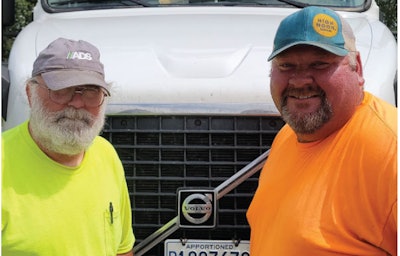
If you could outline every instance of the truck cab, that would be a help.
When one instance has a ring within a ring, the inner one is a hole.
[[[132,225],[136,237],[135,256],[208,256],[249,255],[248,244],[250,232],[245,213],[257,186],[259,171],[264,163],[275,135],[284,124],[272,100],[269,90],[269,76],[270,64],[266,59],[272,51],[274,35],[281,20],[301,8],[311,5],[326,6],[338,11],[353,28],[362,60],[366,90],[394,105],[396,104],[397,68],[397,43],[392,33],[379,19],[379,9],[374,0],[121,0],[38,0],[33,12],[34,20],[18,34],[11,51],[7,67],[3,68],[3,99],[2,128],[4,132],[28,119],[29,108],[25,93],[25,82],[30,76],[35,58],[52,41],[60,37],[85,40],[99,47],[107,81],[112,83],[112,89],[106,112],[106,124],[101,135],[112,143],[122,160],[132,204]]]

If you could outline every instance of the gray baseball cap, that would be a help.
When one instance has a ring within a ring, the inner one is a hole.
[[[100,52],[94,45],[82,40],[76,41],[63,38],[58,38],[47,46],[38,56],[33,65],[32,77],[39,75],[41,75],[47,86],[49,88],[53,90],[58,90],[70,87],[82,85],[95,85],[103,87],[110,95],[110,85],[105,82],[104,77],[104,67],[100,60]]]

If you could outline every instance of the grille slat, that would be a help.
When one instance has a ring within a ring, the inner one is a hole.
[[[216,187],[264,152],[270,147],[275,136],[284,123],[279,117],[273,116],[108,116],[102,135],[112,143],[116,149],[123,164],[132,204],[132,223],[137,243],[153,233],[177,215],[177,205],[176,190],[181,187]],[[250,233],[245,214],[257,186],[258,177],[257,173],[219,200],[218,225],[216,229],[208,230],[178,230],[169,238],[216,239],[237,239],[248,240]],[[158,256],[164,255],[162,243],[151,250],[144,255]]]

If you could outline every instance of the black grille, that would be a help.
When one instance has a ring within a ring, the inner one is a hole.
[[[115,147],[123,163],[132,204],[133,229],[138,243],[158,229],[177,215],[176,194],[177,189],[181,187],[216,187],[268,149],[277,132],[284,124],[280,118],[275,116],[253,116],[249,117],[221,116],[108,116],[102,136],[109,140]],[[249,229],[245,214],[257,186],[258,177],[257,173],[219,200],[218,221],[217,228],[210,230],[178,230],[169,238],[214,239],[234,239],[249,240]],[[161,244],[144,254],[158,256],[164,255],[163,245]]]

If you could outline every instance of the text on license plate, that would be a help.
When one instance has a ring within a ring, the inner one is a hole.
[[[241,241],[237,246],[230,240],[188,240],[183,243],[178,239],[167,239],[164,244],[165,246],[165,256],[249,256],[249,241]]]

